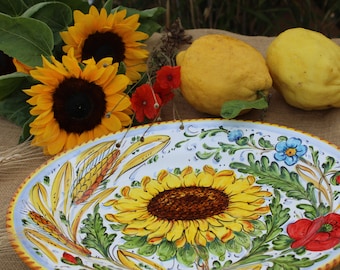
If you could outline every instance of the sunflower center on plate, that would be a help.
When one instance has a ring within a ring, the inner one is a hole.
[[[114,61],[112,62],[122,62],[126,56],[124,56],[125,50],[125,45],[121,37],[115,33],[109,32],[99,33],[101,32],[96,32],[95,34],[89,35],[85,41],[82,51],[82,59],[85,60],[93,57],[97,63],[101,59],[107,57],[112,57]]]
[[[182,187],[163,191],[150,200],[147,209],[153,215],[163,219],[172,220],[187,220],[202,219],[216,215],[217,215],[225,211],[229,203],[229,197],[221,191],[208,187]]]
[[[96,126],[101,123],[101,119],[105,115],[106,105],[105,95],[102,88],[95,84],[82,79],[70,78],[61,82],[53,95],[53,106],[54,116],[61,128],[68,132],[81,133],[88,130],[92,130]]]

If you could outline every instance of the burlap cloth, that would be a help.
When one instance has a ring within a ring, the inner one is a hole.
[[[21,182],[34,170],[49,158],[42,154],[40,149],[24,146],[16,147],[19,137],[21,133],[21,129],[5,119],[0,118],[0,207],[0,269],[29,269],[22,262],[10,246],[5,228],[5,217],[8,205]],[[340,109],[332,109],[321,111],[305,111],[294,108],[286,104],[280,95],[272,88],[269,108],[265,113],[258,111],[253,111],[239,118],[245,120],[253,120],[257,121],[261,120],[265,122],[282,125],[309,133],[336,145],[340,147]],[[246,42],[256,48],[264,55],[269,44],[273,39],[272,37],[251,37],[239,35],[220,30],[204,29],[199,29],[195,30],[189,30],[186,32],[196,38],[203,35],[213,33],[220,33],[234,36]],[[179,96],[175,100],[180,117],[184,119],[192,119],[212,116],[199,113],[192,108]],[[171,105],[163,110],[163,120],[173,120],[173,115]],[[159,34],[152,36],[148,43],[150,48],[159,42]],[[340,45],[340,39],[333,40]]]

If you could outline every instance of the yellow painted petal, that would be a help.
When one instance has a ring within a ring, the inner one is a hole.
[[[148,240],[154,238],[164,238],[164,237],[170,229],[171,227],[171,225],[169,221],[157,221],[147,226],[146,229],[150,231],[151,232],[148,236]]]
[[[197,227],[195,223],[196,222],[190,221],[189,220],[187,228],[185,230],[185,236],[187,240],[187,242],[193,245],[194,243],[195,245],[195,239],[197,232]]]
[[[224,228],[218,227],[215,227],[211,228],[211,230],[216,236],[219,239],[224,243],[233,238],[234,238],[234,236],[233,232],[229,229],[222,227]]]
[[[144,184],[142,180],[142,185],[144,186],[144,190],[146,191],[153,196],[154,196],[165,190],[165,189],[159,182],[152,180],[146,182],[144,179]],[[147,179],[146,177],[145,179]]]
[[[183,223],[180,221],[172,221],[171,224],[172,225],[171,228],[168,232],[166,236],[166,239],[173,242],[179,240],[182,236],[183,238],[183,229],[184,231]]]
[[[205,236],[205,233],[203,233],[200,231],[198,231],[195,238],[195,243],[199,244],[197,245],[206,246],[207,244],[207,240]]]
[[[148,202],[153,198],[152,194],[148,193],[149,192],[145,192],[141,189],[138,189],[134,188],[133,190],[132,188],[129,194],[131,198],[135,199],[135,200],[143,203],[144,202]]]

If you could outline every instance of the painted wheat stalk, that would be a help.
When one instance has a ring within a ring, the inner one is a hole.
[[[87,200],[94,192],[103,180],[111,174],[106,174],[114,164],[118,157],[121,152],[117,149],[110,150],[114,144],[111,143],[105,145],[100,148],[98,152],[95,152],[85,160],[84,164],[79,171],[80,178],[77,182],[73,189],[71,197],[72,197],[72,203],[79,204]],[[90,149],[91,151],[94,149]]]
[[[72,241],[61,232],[58,227],[57,227],[47,219],[45,218],[41,215],[34,211],[29,211],[29,216],[35,224],[36,224],[47,233],[59,242],[63,244],[65,246],[76,252],[81,255],[85,255],[87,256],[91,254],[91,252],[86,248]]]
[[[160,151],[170,140],[169,136],[160,135],[151,136],[145,137],[143,141],[138,141],[132,144],[121,154],[118,149],[112,149],[116,146],[116,141],[101,143],[88,150],[83,152],[80,156],[80,158],[84,158],[83,164],[79,172],[80,177],[75,186],[72,193],[72,202],[75,204],[80,204],[87,200],[94,192],[97,189],[101,182],[114,173],[123,160],[128,159],[131,155],[134,152],[138,149],[146,148],[127,162],[126,161],[119,175],[119,176],[132,168],[137,166],[145,161]]]

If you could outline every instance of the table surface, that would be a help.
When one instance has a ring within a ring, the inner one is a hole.
[[[19,186],[29,174],[50,158],[43,155],[41,149],[32,147],[28,144],[18,146],[17,143],[22,130],[2,117],[0,119],[0,202],[3,206],[0,210],[0,269],[29,269],[19,258],[9,243],[8,235],[6,232],[6,213],[9,204]],[[260,111],[252,111],[238,118],[242,120],[260,121],[288,127],[310,134],[328,142],[340,148],[340,109],[331,109],[319,111],[305,111],[294,108],[286,104],[280,94],[273,89],[270,89],[270,107],[266,112]],[[273,39],[272,37],[246,37],[220,30],[204,29],[188,30],[188,32],[194,39],[204,34],[217,33],[221,33],[231,35],[245,41],[257,49],[264,55],[267,47]],[[211,117],[211,116],[198,112],[191,108],[181,96],[177,96],[175,100],[175,104],[182,119],[193,119]],[[162,120],[172,120],[172,108],[170,103],[163,111]],[[148,43],[149,49],[159,42],[159,35],[154,35]],[[340,39],[334,39],[336,43],[340,44]],[[335,268],[339,270],[340,266]]]

